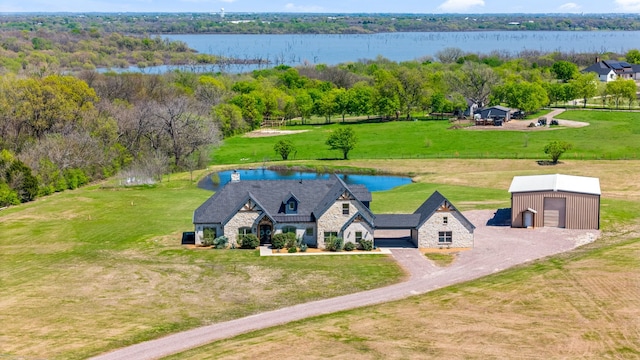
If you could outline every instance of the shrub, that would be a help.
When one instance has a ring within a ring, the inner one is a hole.
[[[254,234],[244,234],[246,235],[241,235],[239,238],[239,244],[241,248],[246,249],[253,249],[257,248],[260,244],[260,241],[258,237]]]
[[[325,243],[325,247],[327,250],[336,252],[337,251],[341,251],[343,247],[343,239],[340,237],[330,237]]]
[[[215,236],[216,233],[214,228],[204,228],[203,231],[203,239],[202,244],[205,246],[211,246],[214,244]]]
[[[296,253],[297,251],[297,247],[293,246],[294,247],[289,247],[288,249],[288,253]]]
[[[285,247],[287,248],[296,247],[298,243],[295,233],[287,233],[285,234],[286,238],[286,243]]]
[[[345,251],[351,251],[355,250],[356,247],[355,243],[351,242],[346,242],[343,247]]]
[[[219,237],[218,237],[213,240],[213,244],[214,248],[219,249],[224,249],[227,247],[228,243],[228,238],[225,236],[221,236]]]
[[[272,248],[276,249],[280,249],[284,248],[287,242],[287,238],[286,234],[280,233],[278,233],[273,235],[271,240],[272,246]]]
[[[370,240],[361,239],[359,242],[360,248],[365,251],[369,251],[373,250],[373,242],[374,241]]]
[[[300,251],[301,252],[306,252],[308,248],[308,245],[306,243],[302,243],[299,245]]]

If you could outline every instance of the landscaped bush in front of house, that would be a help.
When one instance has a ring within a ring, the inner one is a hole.
[[[287,242],[287,235],[283,233],[278,233],[273,235],[271,240],[272,248],[275,249],[280,249],[284,248]]]
[[[308,245],[306,243],[302,243],[299,245],[300,251],[301,252],[306,252],[308,248]]]
[[[355,243],[351,242],[346,242],[343,247],[345,251],[351,251],[355,250],[356,247]]]
[[[341,251],[343,248],[343,239],[340,237],[331,237],[325,242],[325,246],[326,250],[335,252],[337,251]]]
[[[226,249],[228,244],[228,238],[225,236],[221,236],[216,238],[213,240],[213,245],[215,249]]]
[[[291,247],[288,248],[288,253],[297,253],[297,247],[295,246]]]
[[[260,244],[260,241],[258,237],[254,234],[244,234],[239,237],[239,244],[242,249],[253,249],[257,248]]]
[[[373,241],[371,240],[360,239],[359,243],[361,250],[368,251],[374,250],[373,249]]]
[[[285,234],[286,236],[286,243],[285,247],[288,248],[297,247],[298,243],[298,239],[296,237],[295,233],[292,233],[290,232]]]
[[[216,232],[214,228],[204,228],[203,231],[203,236],[202,245],[205,246],[212,246],[214,243]]]

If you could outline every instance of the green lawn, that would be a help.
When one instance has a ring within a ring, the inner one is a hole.
[[[452,158],[519,158],[542,159],[548,158],[543,152],[544,145],[553,140],[564,140],[574,144],[574,148],[563,157],[569,159],[636,159],[640,157],[640,113],[571,110],[562,114],[559,118],[590,122],[590,126],[579,128],[567,128],[550,131],[475,131],[459,129],[448,129],[453,125],[447,121],[433,121],[395,122],[349,125],[354,127],[360,143],[348,156],[353,159]],[[214,151],[214,164],[227,164],[257,163],[280,159],[273,150],[273,144],[283,137],[249,138],[242,136],[225,139],[223,146]],[[290,156],[290,160],[329,159],[341,158],[339,151],[330,151],[324,143],[330,131],[344,125],[334,124],[325,126],[296,126],[286,128],[290,130],[309,130],[306,132],[287,136],[297,148],[297,154]]]
[[[404,274],[393,260],[385,256],[287,257],[260,257],[257,250],[230,250],[188,249],[180,245],[181,232],[191,230],[192,211],[211,194],[174,175],[171,180],[156,187],[122,188],[101,188],[97,186],[57,194],[26,204],[0,211],[0,347],[0,357],[67,359],[81,358],[177,331],[295,304],[359,291],[397,282]]]

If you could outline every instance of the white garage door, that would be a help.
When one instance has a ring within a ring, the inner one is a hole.
[[[554,227],[565,228],[566,210],[566,198],[544,198],[544,227]]]

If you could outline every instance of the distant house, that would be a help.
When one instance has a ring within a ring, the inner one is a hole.
[[[601,192],[598,178],[556,174],[549,175],[517,176],[513,178],[509,191],[511,195],[511,219],[512,227],[555,227],[573,229],[599,229],[600,217],[600,198]]]
[[[250,233],[257,234],[262,245],[270,243],[273,234],[291,232],[310,246],[324,248],[326,240],[331,237],[341,237],[346,242],[356,243],[360,240],[374,240],[374,229],[403,229],[411,231],[411,239],[416,246],[421,248],[454,247],[472,247],[474,226],[443,196],[436,191],[412,214],[374,215],[368,207],[373,196],[364,185],[348,185],[336,176],[329,180],[279,180],[231,181],[194,211],[195,244],[203,243],[205,233],[212,237],[226,236],[231,244],[237,244],[239,235]]]
[[[640,65],[633,64],[633,65],[623,61],[607,60],[599,61],[581,71],[585,73],[593,72],[597,74],[601,82],[606,82],[613,81],[618,78],[636,80],[640,80]]]

